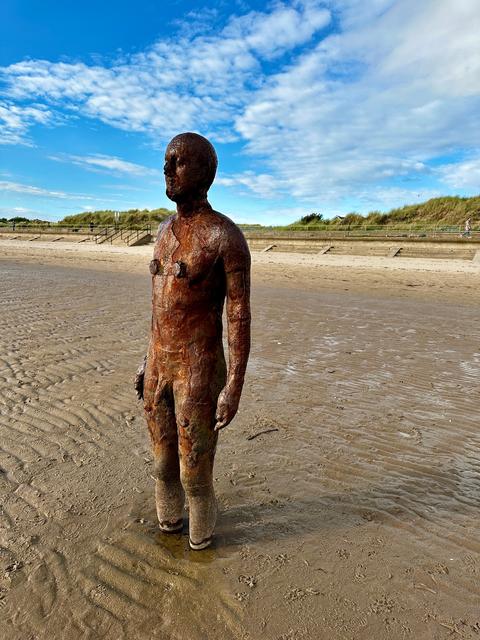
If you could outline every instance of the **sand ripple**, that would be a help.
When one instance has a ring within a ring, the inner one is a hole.
[[[149,318],[148,277],[40,264],[35,268],[11,261],[1,263],[0,414],[0,618],[10,640],[30,638],[246,639],[299,640],[306,638],[344,639],[477,637],[480,632],[480,546],[477,523],[480,500],[478,397],[480,374],[478,307],[411,299],[338,292],[305,292],[257,285],[254,291],[254,347],[241,410],[234,424],[221,436],[215,475],[221,510],[216,548],[201,554],[189,553],[185,535],[167,538],[156,531],[152,495],[151,460],[143,417],[130,388],[131,375],[145,349]]]

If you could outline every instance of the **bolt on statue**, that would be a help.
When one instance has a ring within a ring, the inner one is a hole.
[[[182,531],[185,494],[189,504],[189,543],[192,550],[204,549],[211,544],[217,512],[213,483],[213,467],[218,431],[230,423],[238,409],[250,347],[250,254],[243,234],[229,218],[213,210],[207,199],[207,192],[215,177],[217,158],[214,148],[206,138],[194,133],[184,133],[173,138],[166,149],[164,170],[167,196],[177,204],[177,213],[160,224],[150,268],[152,276],[152,318],[150,342],[147,355],[135,378],[135,387],[139,398],[143,399],[153,451],[156,507],[161,532],[171,533]],[[222,315],[225,298],[228,329],[228,370],[225,362],[222,338]]]

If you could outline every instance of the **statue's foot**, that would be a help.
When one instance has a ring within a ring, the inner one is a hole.
[[[212,544],[213,538],[211,535],[210,537],[206,538],[200,542],[196,543],[194,543],[189,537],[189,545],[192,550],[202,550],[207,548]]]
[[[159,522],[159,528],[161,532],[166,533],[178,533],[182,531],[183,527],[183,520],[182,518],[174,522]]]

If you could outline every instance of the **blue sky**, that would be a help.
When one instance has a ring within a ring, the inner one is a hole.
[[[288,223],[313,210],[328,216],[354,211],[383,210],[445,194],[471,195],[480,193],[480,8],[477,0],[302,0],[275,2],[175,2],[84,0],[80,3],[31,0],[3,0],[0,6],[0,217],[19,215],[55,220],[69,214],[87,210],[172,207],[164,193],[162,169],[164,148],[172,136],[183,131],[198,131],[214,142],[219,158],[219,172],[209,196],[213,206],[239,222]]]

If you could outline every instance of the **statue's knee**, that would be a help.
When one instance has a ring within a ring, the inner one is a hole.
[[[211,474],[204,472],[200,469],[186,469],[182,468],[180,476],[181,482],[185,492],[190,496],[203,496],[209,494],[212,489],[212,481]]]
[[[166,457],[154,459],[152,471],[152,475],[155,480],[160,480],[164,482],[167,482],[175,480],[178,482],[178,465],[173,462]]]

